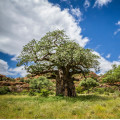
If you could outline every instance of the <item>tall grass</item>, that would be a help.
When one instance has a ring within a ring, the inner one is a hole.
[[[46,98],[42,97],[34,96],[33,97],[25,95],[1,95],[0,98],[0,118],[5,119],[9,118],[10,119],[22,119],[22,118],[26,119],[26,118],[30,119],[34,118],[35,119],[39,118],[40,119],[44,118],[45,119],[57,119],[55,118],[62,119],[86,119],[101,119],[120,118],[120,98],[118,97],[114,99],[114,97],[112,96],[107,96],[87,95],[81,95],[75,98],[61,97],[51,96]]]

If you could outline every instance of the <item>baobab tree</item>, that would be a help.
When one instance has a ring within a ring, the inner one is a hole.
[[[29,73],[38,75],[40,74],[49,73],[53,72],[52,73],[56,74],[56,95],[62,94],[61,95],[73,97],[76,96],[74,82],[76,79],[72,77],[75,74],[82,73],[85,77],[85,73],[89,71],[90,68],[94,68],[96,71],[98,68],[99,62],[97,61],[98,57],[97,55],[93,54],[91,50],[90,49],[86,49],[80,46],[79,44],[72,40],[70,40],[63,30],[54,30],[56,31],[46,33],[46,35],[39,40],[41,41],[38,41],[34,39],[24,46],[22,51],[18,58],[18,66],[23,65],[25,65],[25,68]]]

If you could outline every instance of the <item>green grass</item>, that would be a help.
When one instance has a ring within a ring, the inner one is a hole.
[[[22,95],[0,95],[0,118],[5,119],[22,119],[22,118],[26,119],[26,118],[30,119],[34,118],[35,119],[39,118],[40,119],[44,118],[45,119],[57,119],[55,118],[62,119],[86,119],[109,119],[113,118],[112,119],[120,118],[120,99],[119,97],[115,98],[113,96],[87,95],[81,95],[75,98],[60,97],[52,96],[45,98],[43,97]]]

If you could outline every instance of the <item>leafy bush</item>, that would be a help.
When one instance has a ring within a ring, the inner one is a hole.
[[[9,93],[10,91],[10,89],[6,86],[2,87],[0,87],[0,95]]]
[[[23,95],[27,95],[28,94],[28,90],[21,90],[23,91],[19,94]]]
[[[100,94],[105,94],[106,92],[109,93],[113,93],[117,90],[113,88],[117,88],[115,87],[102,87],[100,88],[96,88],[95,87],[94,92],[98,92]]]
[[[104,88],[98,88],[94,89],[94,92],[96,92],[100,94],[104,94],[105,90]]]
[[[45,89],[42,89],[40,95],[44,97],[48,97],[49,95],[49,91]]]
[[[31,79],[28,79],[24,80],[24,82],[29,83],[30,83]]]
[[[81,93],[82,94],[84,90],[82,86],[78,86],[77,88],[76,86],[76,92],[80,94]]]
[[[20,82],[24,82],[24,78],[20,78]]]
[[[87,78],[86,80],[82,80],[80,83],[80,86],[83,86],[87,91],[88,89],[88,93],[89,93],[89,89],[95,87],[99,85],[99,84],[100,83],[96,82],[97,81],[91,78]]]
[[[15,79],[11,77],[8,77],[8,80],[14,82],[15,82]]]
[[[108,88],[105,88],[105,91],[110,93],[114,93],[116,91],[112,88],[110,87],[106,87]]]
[[[30,87],[33,89],[37,89],[41,91],[42,89],[46,89],[49,90],[49,89],[52,84],[46,77],[42,76],[38,78],[34,78],[34,79],[30,81]]]
[[[29,94],[27,95],[32,96],[36,96],[35,92],[33,91],[35,90],[30,90]]]
[[[7,79],[7,77],[2,77],[2,81],[6,81]]]
[[[102,78],[103,82],[111,84],[113,84],[117,82],[120,82],[120,64],[118,67],[115,65],[114,65],[112,70],[110,70],[105,74],[104,75],[103,80]]]

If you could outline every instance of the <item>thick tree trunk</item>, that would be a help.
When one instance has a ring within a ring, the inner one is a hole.
[[[59,70],[59,73],[56,79],[56,95],[61,95],[65,96],[74,97],[76,96],[75,87],[73,80],[64,74],[62,70]]]
[[[64,88],[64,96],[75,97],[76,95],[74,82],[72,81],[70,81],[70,78],[69,80],[65,81]]]
[[[56,78],[56,95],[63,95],[63,71],[61,70],[60,69]]]

